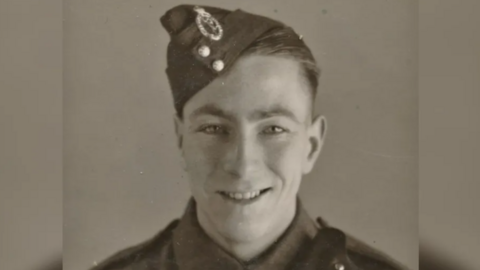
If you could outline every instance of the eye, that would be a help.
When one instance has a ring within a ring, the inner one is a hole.
[[[203,126],[198,130],[201,132],[208,134],[223,134],[227,133],[227,131],[223,126],[219,125],[205,125],[207,126]]]
[[[281,134],[287,132],[287,130],[281,127],[277,126],[270,126],[268,127],[261,132],[264,134],[270,135],[274,135]]]

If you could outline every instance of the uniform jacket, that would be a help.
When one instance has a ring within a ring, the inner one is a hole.
[[[183,217],[170,223],[165,229],[149,240],[137,245],[119,252],[97,266],[93,270],[236,270],[262,270],[266,269],[279,270],[311,270],[315,269],[330,270],[397,270],[406,269],[385,255],[350,237],[340,230],[328,226],[319,218],[316,223],[310,218],[299,202],[297,208],[297,212],[292,223],[284,234],[266,251],[256,258],[248,262],[239,261],[211,240],[204,232],[198,223],[195,208],[195,202],[191,200]]]

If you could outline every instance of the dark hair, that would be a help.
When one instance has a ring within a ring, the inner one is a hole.
[[[303,40],[292,28],[286,27],[282,28],[276,28],[266,33],[249,46],[246,50],[242,52],[242,56],[249,55],[260,55],[277,56],[290,58],[300,63],[304,76],[305,76],[310,87],[312,102],[314,102],[317,92],[318,83],[320,75],[320,70],[312,53]]]

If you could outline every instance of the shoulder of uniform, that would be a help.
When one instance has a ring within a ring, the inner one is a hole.
[[[329,228],[337,230],[337,231],[344,236],[341,237],[345,239],[345,247],[348,257],[354,264],[363,269],[376,270],[407,270],[407,268],[386,254],[374,248],[360,240],[348,234],[343,231],[336,228],[331,227],[325,220],[320,217],[319,216],[316,220],[321,230],[322,229]]]
[[[167,246],[171,239],[171,235],[173,231],[177,226],[180,220],[174,220],[164,229],[152,238],[146,241],[131,247],[122,250],[114,254],[90,270],[121,270],[126,269],[133,264],[143,261],[148,258],[154,252],[162,249],[163,247]]]
[[[349,235],[347,235],[347,250],[348,256],[354,263],[362,268],[374,270],[407,270],[407,268],[383,252],[380,251]]]

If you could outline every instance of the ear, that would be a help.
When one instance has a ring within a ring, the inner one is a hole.
[[[174,120],[175,132],[177,139],[177,146],[180,151],[181,165],[184,170],[186,170],[186,163],[183,154],[183,146],[184,128],[184,124],[183,120],[178,117],[178,115],[174,115]]]
[[[303,174],[307,174],[311,172],[322,149],[325,140],[327,129],[327,124],[325,116],[317,116],[312,122],[308,130],[308,142],[309,144],[307,148],[307,153],[305,153],[305,157],[303,169]]]

